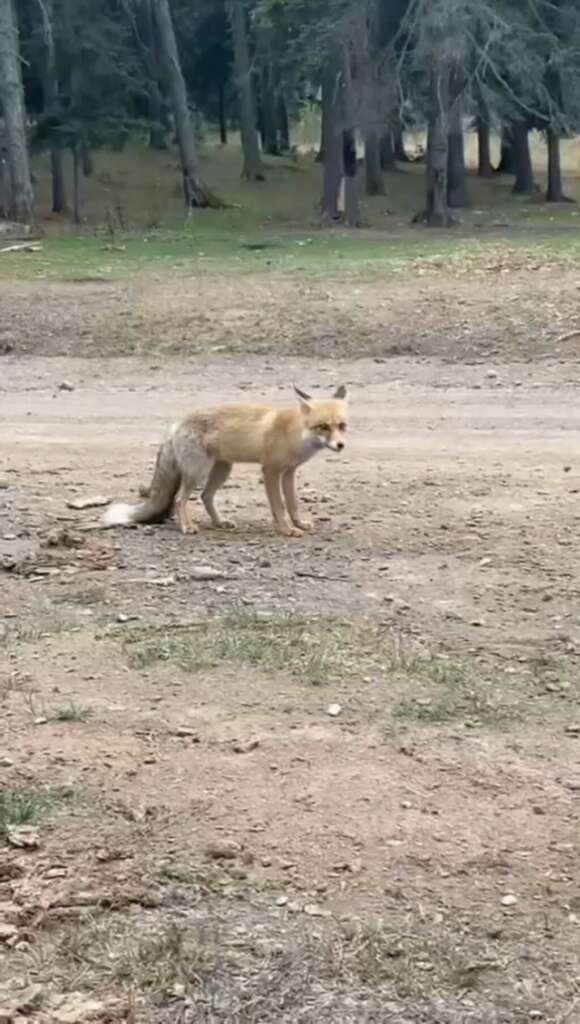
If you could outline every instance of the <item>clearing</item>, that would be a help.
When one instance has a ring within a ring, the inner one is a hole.
[[[277,249],[247,252],[240,267],[192,258],[169,236],[154,240],[171,270],[136,256],[129,268],[94,264],[131,258],[132,238],[102,253],[102,240],[48,239],[41,253],[18,257],[0,292],[0,694],[2,716],[0,834],[0,1020],[140,1022],[473,1024],[580,1021],[578,802],[580,797],[578,453],[578,283],[576,238],[564,227],[555,239],[448,237],[318,236],[303,247],[304,233],[277,235]],[[319,456],[301,474],[301,493],[318,528],[312,537],[286,540],[273,536],[257,472],[238,469],[220,499],[239,531],[182,539],[174,524],[108,533],[90,529],[100,509],[74,510],[68,503],[96,496],[130,498],[149,474],[165,425],[193,404],[247,396],[285,399],[293,382],[322,392],[343,381],[350,391],[352,423],[345,456]]]

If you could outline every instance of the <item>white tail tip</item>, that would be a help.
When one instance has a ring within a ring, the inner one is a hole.
[[[129,504],[119,503],[113,503],[101,517],[101,526],[107,527],[130,525],[133,521],[134,506]]]

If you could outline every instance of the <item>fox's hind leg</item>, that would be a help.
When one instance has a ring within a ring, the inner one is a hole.
[[[201,496],[204,505],[214,527],[218,529],[230,529],[234,528],[234,524],[227,520],[222,519],[216,509],[214,501],[217,491],[225,484],[229,477],[232,469],[232,464],[224,461],[216,461],[211,470],[208,479]]]
[[[175,507],[176,515],[180,529],[183,534],[194,534],[198,532],[198,528],[193,521],[189,501],[190,496],[198,484],[197,479],[186,476],[182,476],[180,487],[175,500]]]

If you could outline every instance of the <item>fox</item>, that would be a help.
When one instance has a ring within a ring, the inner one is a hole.
[[[295,476],[299,467],[324,449],[338,454],[344,450],[348,421],[347,387],[340,385],[329,399],[315,399],[294,385],[296,404],[280,406],[267,404],[231,403],[194,411],[172,426],[158,453],[150,487],[139,488],[143,501],[135,505],[117,502],[110,505],[100,521],[103,528],[164,522],[174,509],[182,534],[195,534],[199,529],[192,519],[189,498],[196,489],[201,489],[201,499],[213,527],[217,529],[235,529],[235,524],[221,517],[215,506],[215,494],[228,480],[234,464],[257,464],[261,466],[263,480],[275,530],[284,537],[300,536],[313,529],[313,524],[301,514],[298,503]]]

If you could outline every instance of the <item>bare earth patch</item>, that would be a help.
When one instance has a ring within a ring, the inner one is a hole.
[[[335,297],[302,293],[300,317],[328,316],[342,358],[211,357],[104,359],[3,356],[0,382],[0,1010],[6,1004],[13,1019],[53,1021],[207,1022],[574,1022],[579,1003],[578,795],[580,793],[578,455],[579,412],[576,374],[557,358],[517,362],[512,348],[499,357],[466,365],[467,346],[452,366],[430,301],[410,285],[354,285],[362,289],[357,314],[369,326],[371,289],[386,305],[385,322],[373,319],[372,346],[413,330],[422,358],[347,358],[356,338],[342,345],[342,286],[324,285]],[[304,498],[318,530],[313,536],[286,541],[272,535],[257,473],[241,468],[221,498],[239,530],[229,536],[203,529],[197,537],[182,539],[174,525],[105,533],[90,529],[100,509],[74,510],[66,503],[91,496],[127,497],[147,478],[165,425],[192,404],[249,394],[285,398],[293,381],[324,390],[345,380],[352,397],[352,428],[346,455],[315,460],[301,475]],[[188,282],[164,286],[149,297],[146,284],[86,287],[86,304],[73,308],[73,285],[47,287],[46,302],[25,309],[26,285],[9,298],[20,351],[66,351],[91,323],[99,345],[113,322],[108,352],[119,337],[124,288],[139,289],[143,346],[159,331],[166,348],[181,344],[172,316],[185,318]],[[247,338],[259,328],[264,345],[277,317],[280,331],[299,337],[290,311],[285,325],[277,305],[290,291],[262,292],[259,312],[257,282],[224,282],[239,291],[241,313],[231,338]],[[220,301],[216,283],[205,282],[207,336],[196,335],[202,349],[222,335],[224,318],[235,309],[231,291]],[[445,286],[475,305],[485,302],[461,281]],[[485,325],[469,314],[472,331],[484,342],[493,311]],[[557,285],[571,303],[574,284],[564,276]],[[542,278],[547,301],[556,279]],[[425,324],[438,357],[428,356]]]

